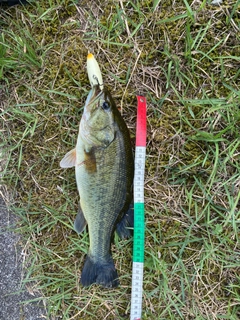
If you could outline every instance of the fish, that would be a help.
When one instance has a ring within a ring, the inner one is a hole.
[[[76,146],[73,150],[69,151],[60,162],[60,166],[63,168],[75,167],[75,172],[77,187],[80,198],[79,210],[74,223],[74,229],[80,234],[88,225],[89,241],[89,248],[81,274],[80,283],[86,287],[95,283],[107,288],[113,288],[119,285],[118,274],[113,261],[111,250],[111,245],[115,230],[121,239],[132,237],[134,218],[133,206],[132,201],[133,195],[132,191],[134,174],[134,161],[130,136],[128,128],[115,103],[110,93],[106,87],[101,84],[94,82],[87,98],[80,123]]]
[[[0,7],[1,5],[6,6],[13,6],[19,4],[25,4],[28,2],[25,0],[0,0]]]

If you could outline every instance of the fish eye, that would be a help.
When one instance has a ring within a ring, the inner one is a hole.
[[[110,109],[110,104],[106,101],[104,101],[102,105],[103,110],[107,110]]]

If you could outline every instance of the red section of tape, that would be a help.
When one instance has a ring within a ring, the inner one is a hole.
[[[146,128],[146,115],[147,109],[146,98],[142,96],[137,96],[138,105],[137,110],[137,119],[136,138],[136,146],[146,147],[146,136],[147,135]]]

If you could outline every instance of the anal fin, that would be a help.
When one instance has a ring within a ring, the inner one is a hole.
[[[87,224],[87,222],[85,218],[82,210],[80,204],[79,207],[78,212],[76,218],[74,222],[74,229],[79,235],[82,232]]]

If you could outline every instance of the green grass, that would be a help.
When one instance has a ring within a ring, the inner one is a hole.
[[[143,319],[196,319],[201,320],[236,319],[240,317],[239,240],[240,206],[240,161],[239,56],[239,2],[226,2],[221,6],[211,6],[208,1],[199,2],[181,1],[96,1],[46,0],[23,7],[16,7],[0,12],[0,86],[2,169],[1,180],[6,190],[5,197],[10,207],[20,218],[17,231],[22,234],[26,271],[23,283],[34,292],[41,292],[50,319],[128,319],[130,310],[132,241],[121,241],[115,236],[113,255],[120,278],[121,286],[113,291],[96,287],[82,288],[78,283],[88,245],[88,235],[86,231],[79,237],[71,228],[78,208],[78,197],[73,170],[61,170],[59,163],[64,154],[75,145],[83,105],[90,88],[86,72],[86,56],[89,50],[97,57],[105,80],[130,129],[133,140],[135,136],[136,112],[136,93],[146,94],[148,105],[148,136],[145,183],[146,223],[146,239],[143,308]]]

